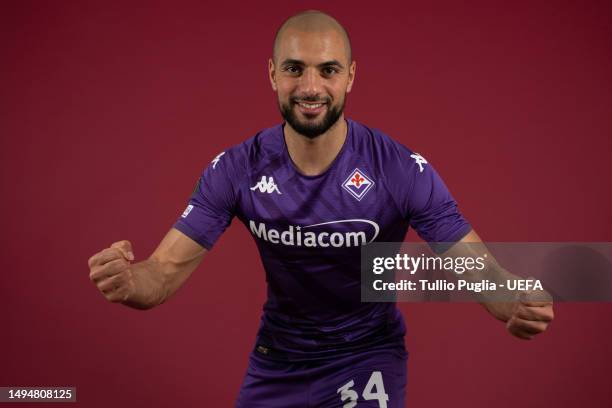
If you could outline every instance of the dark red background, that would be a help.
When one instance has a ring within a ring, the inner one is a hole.
[[[264,274],[249,232],[236,221],[174,299],[157,309],[143,312],[107,303],[88,279],[87,258],[118,239],[132,240],[138,260],[148,256],[183,209],[201,170],[217,153],[280,121],[275,98],[266,76],[274,31],[286,16],[305,8],[322,8],[337,17],[349,29],[358,65],[356,83],[348,99],[347,116],[381,129],[423,155],[437,167],[480,235],[488,241],[612,241],[611,221],[612,47],[610,2],[437,2],[433,5],[374,2],[266,2],[266,8],[246,2],[185,3],[65,2],[33,1],[4,4],[0,23],[2,58],[0,131],[2,242],[0,385],[76,385],[80,406],[231,406],[240,386],[264,301]],[[531,343],[514,339],[476,304],[401,304],[408,325],[409,369],[408,407],[609,406],[611,304],[559,304],[550,331]]]

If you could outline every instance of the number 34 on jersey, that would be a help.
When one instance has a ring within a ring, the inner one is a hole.
[[[378,400],[379,408],[387,408],[387,402],[389,399],[388,393],[387,395],[384,388],[382,373],[379,371],[373,371],[362,393],[363,400]],[[351,408],[356,407],[359,396],[356,390],[352,389],[355,385],[354,380],[351,380],[337,390],[341,400],[344,404],[341,408]]]

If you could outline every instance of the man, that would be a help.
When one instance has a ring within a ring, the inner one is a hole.
[[[395,303],[360,303],[360,247],[373,241],[402,241],[410,224],[428,242],[481,242],[460,212],[443,182],[426,160],[382,133],[343,116],[344,99],[353,86],[356,69],[347,32],[333,17],[317,11],[307,11],[288,18],[278,31],[269,65],[269,78],[277,96],[284,123],[262,131],[246,141],[217,155],[204,171],[183,214],[148,260],[132,264],[134,257],[129,241],[120,241],[89,259],[90,278],[109,301],[144,309],[162,304],[182,285],[236,215],[252,233],[267,273],[268,293],[261,324],[238,400],[238,407],[404,407],[407,353],[404,347],[405,326]],[[526,340],[545,330],[553,315],[551,302],[482,302],[488,311],[507,324],[510,333]]]

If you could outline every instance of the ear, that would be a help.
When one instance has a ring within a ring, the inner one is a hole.
[[[273,91],[277,91],[276,79],[275,74],[276,74],[276,70],[275,65],[272,59],[273,58],[269,58],[268,64],[269,74],[269,78]]]
[[[349,67],[349,73],[348,84],[346,92],[348,93],[351,91],[353,83],[355,78],[356,68],[356,62],[354,61],[353,60],[351,64]]]

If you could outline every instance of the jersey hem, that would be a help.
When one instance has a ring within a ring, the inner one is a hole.
[[[199,237],[196,231],[187,225],[179,221],[173,225],[173,227],[186,235],[191,239],[199,244],[208,250],[212,249],[213,245],[203,238]]]

